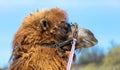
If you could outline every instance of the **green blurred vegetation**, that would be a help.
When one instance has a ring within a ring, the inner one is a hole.
[[[112,49],[106,54],[102,53],[104,52],[102,51],[98,53],[96,53],[100,50],[96,49],[97,50],[93,49],[92,48],[91,53],[90,50],[85,51],[87,52],[83,52],[86,54],[81,55],[81,57],[78,64],[74,64],[72,68],[72,70],[120,70],[120,45],[118,46],[112,47]]]

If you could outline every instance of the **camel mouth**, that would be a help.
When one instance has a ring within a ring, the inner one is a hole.
[[[85,44],[84,48],[85,47],[86,48],[91,47],[97,44],[98,42],[98,40],[93,40],[95,41],[84,39],[83,40]]]

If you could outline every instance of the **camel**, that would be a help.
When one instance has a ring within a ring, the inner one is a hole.
[[[63,51],[59,51],[54,45],[61,43],[67,40],[72,38],[72,31],[74,28],[68,22],[68,18],[66,12],[58,8],[51,8],[53,9],[45,10],[37,10],[35,13],[31,14],[24,18],[22,24],[16,33],[13,40],[13,49],[12,54],[10,60],[11,61],[10,66],[10,70],[65,70],[66,68],[67,63],[66,59],[68,59],[68,57],[67,57],[69,54],[65,52],[69,52],[71,48],[71,43],[68,44],[64,46],[61,47],[63,48],[59,48]],[[78,34],[77,41],[76,49],[78,49],[82,47],[90,47],[95,45],[96,43],[97,45],[97,40],[94,36],[92,32],[88,30],[83,28],[79,28],[78,30]]]

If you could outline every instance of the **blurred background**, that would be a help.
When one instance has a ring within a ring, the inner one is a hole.
[[[69,21],[70,22],[76,22],[80,25],[78,26],[81,27],[86,28],[92,31],[97,39],[99,40],[98,44],[93,47],[89,48],[83,48],[80,53],[77,53],[77,58],[75,62],[74,62],[72,66],[72,70],[120,70],[120,0],[0,0],[0,70],[6,70],[9,66],[9,60],[12,50],[12,41],[15,33],[21,24],[25,16],[29,15],[29,13],[33,13],[34,12],[38,9],[49,9],[55,7],[57,7],[66,11],[68,15]]]

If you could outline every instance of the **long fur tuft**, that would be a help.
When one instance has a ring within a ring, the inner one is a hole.
[[[53,8],[49,10],[40,10],[32,14],[31,14],[24,19],[22,24],[21,26],[16,33],[14,37],[13,44],[13,51],[11,57],[12,63],[10,65],[10,70],[65,70],[66,66],[66,62],[59,54],[56,49],[57,48],[50,48],[46,46],[46,47],[41,46],[38,44],[43,43],[59,43],[66,40],[68,36],[68,32],[70,31],[70,27],[68,23],[67,25],[67,17],[66,13],[58,8]],[[41,25],[40,23],[41,19],[47,19],[47,23],[49,24],[49,28],[47,30],[43,30]]]

